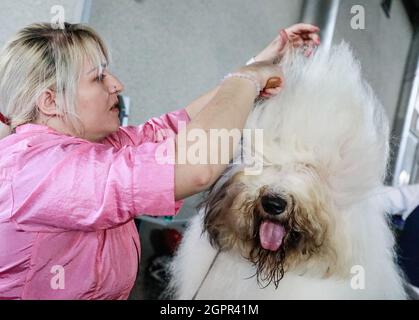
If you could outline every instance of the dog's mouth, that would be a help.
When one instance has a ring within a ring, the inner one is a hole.
[[[286,222],[286,216],[287,208],[290,207],[288,199],[282,195],[276,194],[262,189],[262,195],[258,204],[257,211],[261,217],[261,222],[259,226],[259,239],[262,248],[269,251],[277,251],[280,247],[286,234],[286,230],[282,222]]]
[[[284,236],[285,238],[286,231],[283,225],[277,222],[274,222],[270,220],[265,220],[260,224],[259,231],[259,237],[261,246],[265,249],[271,251],[277,251],[280,247],[282,243]]]

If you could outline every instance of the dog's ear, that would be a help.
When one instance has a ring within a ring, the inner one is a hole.
[[[205,193],[203,200],[199,205],[200,209],[204,209],[205,214],[203,222],[203,231],[208,233],[210,242],[212,246],[222,249],[228,249],[228,244],[223,241],[221,235],[227,232],[228,224],[226,220],[227,219],[234,200],[244,188],[243,184],[236,181],[235,180],[236,175],[234,175],[223,184],[217,186],[216,182],[206,194]]]

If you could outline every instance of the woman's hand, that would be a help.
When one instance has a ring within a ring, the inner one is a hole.
[[[318,34],[319,28],[316,26],[309,24],[300,23],[291,26],[285,29],[280,30],[278,36],[263,50],[259,54],[254,57],[256,61],[270,60],[274,60],[282,58],[286,51],[291,47],[296,48],[303,46],[306,46],[305,55],[310,56],[315,47],[320,44],[320,38]]]
[[[291,26],[285,29],[280,30],[279,35],[263,50],[257,55],[254,58],[256,62],[265,61],[276,61],[282,58],[286,51],[292,48],[297,48],[302,46],[306,46],[305,55],[310,56],[316,46],[320,45],[319,29],[318,27],[310,24],[299,23]],[[260,97],[269,98],[279,93],[281,87],[270,89],[266,88],[262,91]]]

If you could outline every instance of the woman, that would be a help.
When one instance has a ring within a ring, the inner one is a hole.
[[[151,120],[137,127],[119,128],[117,96],[123,89],[123,85],[108,69],[108,54],[105,44],[91,28],[75,24],[66,24],[63,30],[53,28],[48,24],[34,24],[23,29],[5,47],[0,55],[0,110],[3,115],[5,136],[0,142],[0,299],[127,299],[135,281],[140,255],[139,237],[133,220],[135,216],[143,214],[160,215],[173,215],[177,213],[184,198],[207,189],[225,169],[225,164],[193,164],[176,162],[177,154],[186,154],[190,145],[179,142],[178,122],[186,122],[185,134],[194,129],[242,129],[256,97],[260,94],[258,87],[264,88],[269,78],[281,76],[281,70],[271,62],[281,57],[288,46],[318,45],[317,27],[303,24],[296,25],[284,30],[254,60],[259,61],[239,69],[236,73],[225,78],[219,86],[186,107]],[[266,97],[279,93],[279,88],[265,89],[262,93]],[[158,155],[164,150],[164,162]],[[230,160],[233,150],[228,150]]]

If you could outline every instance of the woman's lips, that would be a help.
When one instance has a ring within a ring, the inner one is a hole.
[[[110,111],[117,111],[115,110],[119,111],[119,104],[117,101],[110,109]]]
[[[119,100],[116,100],[110,109],[110,110],[114,110],[115,108],[118,109],[120,108],[118,108],[119,106]]]

